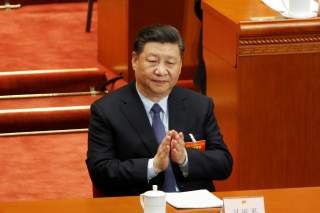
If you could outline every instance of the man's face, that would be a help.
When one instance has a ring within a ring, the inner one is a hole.
[[[157,101],[169,94],[176,83],[179,77],[181,71],[182,63],[178,45],[179,44],[151,42],[146,43],[142,52],[138,56],[134,51],[132,54],[132,66],[134,71],[138,89],[145,96],[154,101]]]

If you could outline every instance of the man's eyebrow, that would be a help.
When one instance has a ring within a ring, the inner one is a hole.
[[[166,59],[171,60],[178,60],[178,57],[174,56],[166,56]]]
[[[156,56],[158,55],[154,53],[150,53],[145,56]]]
[[[158,55],[154,53],[150,53],[145,55],[147,56],[145,57],[158,57]]]

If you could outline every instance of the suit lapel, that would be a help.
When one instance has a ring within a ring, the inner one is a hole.
[[[185,104],[185,100],[186,98],[181,92],[179,88],[174,88],[171,93],[168,99],[169,120],[169,130],[172,129],[176,130],[178,132],[182,132],[184,131],[185,123],[187,120],[187,116],[186,118],[187,112],[187,108]]]
[[[185,130],[187,119],[187,113],[186,98],[183,93],[180,89],[175,87],[172,91],[168,99],[169,120],[169,130],[175,129],[178,132],[185,132]],[[174,164],[171,164],[176,177],[176,179],[179,172],[180,174],[178,165],[173,163]]]
[[[145,109],[141,100],[136,90],[135,86],[135,82],[134,82],[129,85],[129,91],[127,96],[122,97],[123,104],[121,105],[121,109],[123,113],[124,113],[132,127],[138,134],[146,147],[149,151],[150,153],[155,154],[157,150],[158,144],[154,135],[153,130],[148,119]]]

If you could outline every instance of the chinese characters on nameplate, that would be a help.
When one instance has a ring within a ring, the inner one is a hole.
[[[223,201],[224,209],[224,213],[265,213],[264,202],[264,198],[262,197],[230,197],[228,198],[224,198]]]

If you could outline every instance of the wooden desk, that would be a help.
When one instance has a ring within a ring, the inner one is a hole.
[[[217,183],[217,187],[220,191],[250,189],[315,186],[320,184],[320,124],[320,18],[302,19],[285,19],[258,0],[203,0],[202,5],[204,12],[204,55],[207,68],[207,87],[208,95],[214,97],[216,108],[216,113],[225,141],[229,147],[234,158],[234,170],[230,179],[222,183]],[[258,17],[276,17],[272,20],[257,20]]]
[[[69,200],[34,201],[28,202],[29,201],[24,201],[5,203],[0,203],[0,213],[42,213],[44,212],[49,213],[105,213],[110,212],[115,213],[119,212],[124,213],[128,212],[133,213],[141,213],[142,211],[140,205],[138,196],[134,196],[130,197],[100,198],[91,199]],[[312,187],[308,188],[293,188],[283,189],[261,190],[244,191],[222,192],[213,193],[220,198],[234,196],[264,196],[266,212],[269,213],[314,212],[318,212],[320,208],[319,197],[320,199],[320,187]],[[178,212],[182,213],[187,212],[203,213],[208,212],[218,212],[218,209],[206,209],[184,210],[177,210],[168,205],[167,206],[167,212],[170,213]]]
[[[241,191],[219,192],[215,193],[215,195],[222,199],[224,197],[228,197],[233,196],[231,197],[248,196],[262,196],[264,197],[266,213],[277,213],[310,212],[318,212],[320,208],[320,187],[308,187],[304,188],[287,188],[279,189],[257,190]]]

